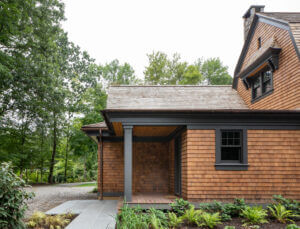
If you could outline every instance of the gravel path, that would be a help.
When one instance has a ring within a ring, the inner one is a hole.
[[[28,209],[26,213],[26,217],[28,217],[35,211],[40,211],[44,212],[66,201],[73,200],[78,200],[97,199],[97,194],[89,192],[93,190],[94,186],[84,187],[73,187],[77,184],[67,185],[61,184],[63,185],[51,185],[33,186],[32,188],[28,188],[28,191],[34,191],[35,195],[34,199],[28,201]]]

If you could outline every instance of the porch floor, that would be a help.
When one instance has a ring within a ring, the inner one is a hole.
[[[168,204],[172,203],[178,197],[174,195],[166,193],[137,193],[132,195],[132,201],[126,203],[132,206],[140,205],[141,207],[149,205],[149,207],[154,206],[160,205],[163,206],[168,206]],[[124,198],[122,197],[120,197],[118,204],[118,208],[119,210],[122,206],[124,202]]]

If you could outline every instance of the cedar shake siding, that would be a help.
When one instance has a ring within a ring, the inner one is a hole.
[[[145,193],[149,192],[162,193],[169,193],[170,190],[174,192],[174,174],[173,176],[174,166],[172,163],[173,159],[169,160],[169,159],[174,153],[173,148],[174,141],[170,141],[170,143],[166,142],[161,143],[159,142],[137,142],[133,143],[133,193]],[[103,147],[103,193],[122,193],[124,189],[124,150],[123,152],[124,142],[104,142]],[[100,186],[101,184],[100,179],[100,168],[98,170],[98,189],[101,190]],[[100,151],[98,151],[98,166],[100,167]]]
[[[275,194],[281,194],[288,198],[300,199],[300,169],[299,165],[300,159],[300,130],[248,130],[248,159],[249,167],[247,171],[217,171],[215,168],[215,130],[187,130],[186,136],[187,140],[187,153],[183,158],[188,166],[187,172],[184,183],[185,189],[184,193],[186,198],[191,201],[220,199],[218,200],[231,200],[235,198],[244,198],[253,202],[268,200]]]
[[[276,41],[281,49],[279,60],[279,68],[273,72],[273,86],[274,90],[273,93],[253,103],[251,101],[251,87],[247,91],[240,78],[238,81],[237,91],[247,105],[251,109],[293,109],[300,108],[300,68],[300,62],[292,42],[288,31],[271,25],[260,22],[258,22],[257,27],[254,33],[252,40],[249,45],[249,48],[244,60],[242,67],[246,66],[249,60],[255,51],[257,51],[257,41],[260,36],[261,38],[262,44],[273,37],[275,37]]]

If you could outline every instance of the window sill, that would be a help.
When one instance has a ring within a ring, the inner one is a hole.
[[[244,170],[248,170],[248,164],[231,163],[223,163],[219,164],[215,164],[216,171],[217,170],[230,170],[235,171]]]
[[[264,98],[273,93],[274,89],[271,89],[271,90],[256,98],[251,100],[251,102],[252,104]]]

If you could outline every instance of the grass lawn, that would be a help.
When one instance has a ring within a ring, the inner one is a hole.
[[[87,183],[74,186],[75,187],[85,187],[96,186],[97,185],[96,182],[92,182],[94,183]]]

